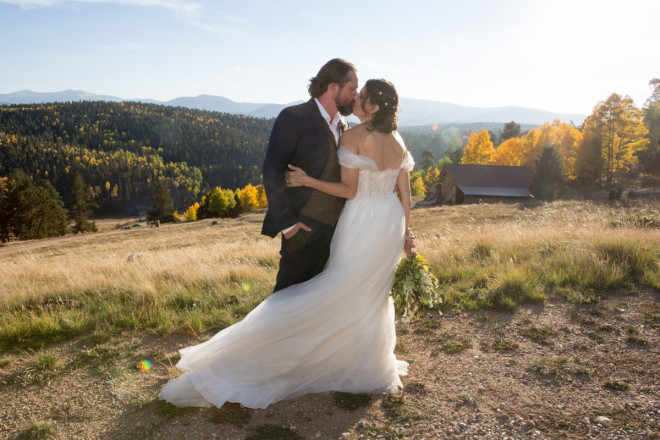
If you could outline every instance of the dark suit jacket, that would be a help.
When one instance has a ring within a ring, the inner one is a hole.
[[[262,226],[262,234],[274,237],[282,230],[292,226],[298,222],[298,213],[308,200],[313,190],[307,187],[286,188],[284,176],[289,164],[302,168],[310,177],[318,178],[321,174],[328,156],[328,141],[335,141],[314,99],[304,103],[286,108],[278,115],[272,130],[262,172],[264,185],[269,207]]]

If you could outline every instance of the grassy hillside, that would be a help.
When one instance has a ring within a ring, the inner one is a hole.
[[[536,206],[508,205],[472,205],[415,209],[411,218],[419,249],[440,279],[445,300],[441,313],[432,310],[415,323],[398,325],[397,355],[413,364],[402,395],[378,399],[332,394],[316,395],[277,404],[264,411],[248,411],[229,405],[220,410],[179,410],[156,400],[158,389],[176,373],[177,348],[198,342],[240,319],[271,292],[278,263],[278,241],[258,235],[263,213],[252,213],[240,218],[171,225],[139,230],[110,230],[96,234],[10,244],[0,248],[0,395],[7,404],[0,412],[0,432],[18,438],[150,438],[180,438],[194,432],[201,438],[295,438],[377,438],[451,438],[465,434],[470,438],[536,437],[579,438],[622,435],[626,438],[652,438],[660,434],[658,422],[658,330],[660,326],[660,203],[620,204],[558,202]],[[143,359],[151,359],[154,368],[145,374],[137,366]]]
[[[206,221],[135,231],[118,231],[51,241],[21,253],[21,243],[5,247],[0,254],[0,293],[2,297],[0,333],[3,348],[18,345],[25,341],[49,342],[64,339],[92,330],[112,331],[127,328],[143,328],[160,335],[192,328],[197,333],[217,330],[234,322],[270,293],[278,263],[278,242],[258,234],[263,213],[254,213],[235,220],[222,220],[215,227]],[[628,207],[582,202],[559,202],[530,208],[519,205],[472,205],[418,209],[413,212],[412,226],[416,233],[419,252],[427,257],[440,282],[445,299],[444,311],[479,309],[513,311],[520,304],[542,302],[550,298],[561,298],[580,303],[591,303],[617,289],[649,287],[660,290],[660,212],[657,204],[642,204]],[[239,299],[235,304],[229,301],[232,295]]]

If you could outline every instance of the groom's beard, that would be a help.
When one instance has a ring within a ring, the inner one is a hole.
[[[343,105],[341,105],[337,104],[337,108],[339,113],[343,116],[348,116],[352,114],[353,109],[354,101],[351,101],[350,103]]]

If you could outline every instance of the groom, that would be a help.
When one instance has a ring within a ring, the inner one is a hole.
[[[269,207],[263,223],[262,234],[272,237],[282,233],[281,258],[274,291],[309,280],[322,271],[328,259],[330,244],[336,224],[344,204],[344,199],[328,195],[307,187],[286,188],[285,175],[289,164],[302,168],[308,175],[321,180],[337,182],[341,181],[340,170],[337,155],[338,140],[341,133],[347,126],[341,115],[350,115],[358,90],[357,68],[343,59],[332,59],[323,66],[315,77],[311,78],[309,88],[311,99],[305,103],[285,108],[276,119],[270,137],[263,168],[263,180]]]

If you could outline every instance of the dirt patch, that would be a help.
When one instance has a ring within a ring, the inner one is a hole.
[[[54,346],[25,348],[0,355],[0,438],[27,438],[47,421],[53,432],[47,439],[239,439],[302,438],[306,439],[439,438],[502,439],[506,438],[631,439],[660,439],[660,292],[619,293],[592,305],[575,305],[563,302],[521,307],[514,313],[475,312],[442,316],[432,312],[413,324],[398,324],[397,355],[411,363],[404,390],[396,395],[365,398],[328,393],[308,395],[295,400],[275,404],[264,410],[252,410],[229,404],[221,409],[177,409],[156,399],[159,389],[175,373],[176,349],[199,342],[194,336],[180,335],[157,337],[142,333],[91,335]]]

